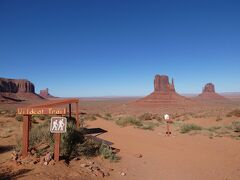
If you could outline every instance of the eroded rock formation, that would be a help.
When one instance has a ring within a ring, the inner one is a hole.
[[[136,104],[147,105],[172,105],[185,104],[190,102],[191,103],[192,101],[182,96],[177,93],[176,92],[173,79],[172,78],[172,83],[169,82],[169,80],[168,76],[164,75],[156,75],[154,81],[154,92],[147,96],[137,101]]]
[[[202,93],[198,96],[197,97],[198,100],[226,100],[226,98],[224,98],[224,97],[220,95],[215,92],[215,85],[212,83],[207,83],[203,88]]]
[[[35,100],[44,99],[42,98],[36,94],[35,93],[35,87],[33,83],[27,80],[23,79],[14,79],[0,78],[0,98],[2,102],[7,102],[12,101],[19,102],[29,100]]]
[[[154,81],[154,92],[175,92],[174,82],[172,78],[172,84],[169,83],[169,79],[168,76],[164,75],[163,76],[157,75],[156,74]]]
[[[35,89],[34,84],[27,80],[8,79],[4,78],[0,78],[0,92],[5,93],[25,93],[29,92],[31,93],[35,93]]]
[[[49,94],[49,89],[47,88],[43,90],[40,90],[40,94],[38,94],[42,97],[47,98],[51,98],[55,97]]]

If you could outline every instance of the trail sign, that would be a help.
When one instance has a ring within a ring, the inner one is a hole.
[[[53,117],[51,118],[50,131],[52,133],[66,133],[67,127],[67,118],[65,117]]]

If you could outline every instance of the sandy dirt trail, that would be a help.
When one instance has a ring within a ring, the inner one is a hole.
[[[126,127],[122,128],[109,121],[103,120],[89,121],[87,126],[94,128],[98,127],[108,131],[109,132],[99,135],[98,137],[114,143],[113,146],[120,149],[120,155],[122,158],[120,162],[111,164],[112,167],[116,169],[116,173],[111,176],[110,179],[126,179],[137,180],[141,179],[148,180],[157,180],[161,179],[166,180],[177,180],[181,179],[188,180],[240,180],[240,142],[230,138],[217,138],[211,139],[207,136],[199,135],[189,136],[191,135],[179,135],[175,137],[166,137],[160,133],[158,129],[151,131],[136,129],[133,127]],[[122,171],[127,173],[127,176],[123,177],[118,175]],[[142,154],[143,158],[137,158],[135,154]]]

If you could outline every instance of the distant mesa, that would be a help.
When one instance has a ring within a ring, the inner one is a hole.
[[[175,89],[174,81],[173,78],[171,84],[169,81],[169,77],[165,75],[156,75],[154,81],[154,92],[147,96],[137,101],[136,100],[136,104],[147,105],[176,105],[181,104],[192,103],[192,100],[189,99],[178,94]]]
[[[49,93],[49,89],[47,88],[43,90],[40,90],[40,94],[39,95],[44,98],[54,98],[54,96],[53,96]]]
[[[33,100],[44,99],[36,94],[35,93],[35,87],[33,83],[27,80],[23,79],[14,79],[0,78],[0,98],[1,102],[7,101],[14,101],[18,102],[19,101]]]
[[[220,95],[215,92],[215,85],[212,83],[207,83],[203,88],[202,93],[195,98],[198,100],[226,100],[226,98]]]

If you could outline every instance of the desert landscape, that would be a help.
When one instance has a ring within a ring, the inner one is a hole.
[[[43,0],[39,1],[25,0],[0,0],[0,180],[99,180],[103,179],[112,180],[240,180],[240,53],[239,49],[240,39],[240,1],[198,0],[147,0]]]
[[[78,132],[84,136],[85,142],[75,142],[82,144],[77,148],[83,150],[83,145],[87,149],[85,153],[72,153],[70,157],[66,158],[63,152],[65,148],[63,144],[59,163],[53,160],[53,153],[49,141],[43,138],[44,133],[50,134],[49,129],[49,115],[36,115],[31,117],[32,124],[30,132],[30,144],[29,155],[25,158],[21,158],[21,152],[22,120],[22,116],[16,114],[16,108],[20,107],[52,102],[63,99],[50,95],[47,88],[39,94],[35,93],[34,84],[26,80],[6,79],[2,78],[0,87],[1,93],[1,142],[0,146],[1,150],[0,159],[1,179],[100,179],[104,178],[109,179],[221,179],[239,179],[240,175],[239,163],[240,159],[239,151],[240,129],[240,102],[237,98],[233,99],[216,94],[213,83],[205,85],[201,94],[195,97],[187,98],[176,93],[174,83],[169,83],[168,76],[155,75],[154,84],[154,92],[143,98],[129,97],[109,98],[80,98],[79,117],[82,124]],[[164,114],[169,114],[171,118],[170,128],[171,136],[166,135],[167,122],[163,118]],[[106,146],[104,152],[100,149]],[[36,145],[33,141],[38,141]]]

